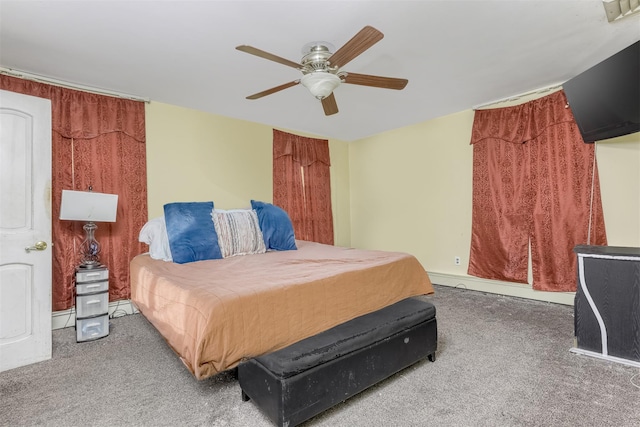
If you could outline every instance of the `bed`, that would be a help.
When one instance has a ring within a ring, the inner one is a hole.
[[[178,264],[153,258],[148,254],[137,255],[131,262],[131,297],[136,306],[165,339],[196,379],[203,379],[236,366],[243,360],[270,353],[357,317],[380,309],[409,297],[433,293],[433,287],[425,270],[414,256],[404,253],[346,248],[295,240],[297,250],[269,251],[262,253]]]

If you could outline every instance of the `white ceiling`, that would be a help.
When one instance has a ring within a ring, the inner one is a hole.
[[[608,24],[601,0],[415,1],[152,1],[116,1],[98,0],[72,1],[0,1],[0,66],[75,83],[135,95],[157,101],[316,135],[349,141],[464,110],[476,105],[563,82],[640,39],[640,16],[632,16]],[[326,117],[319,103],[301,84],[255,101],[244,97],[299,78],[298,70],[235,50],[236,45],[247,44],[299,63],[303,46],[312,41],[325,40],[339,48],[367,24],[383,32],[386,37],[343,68],[351,72],[409,79],[406,89],[399,91],[343,84],[334,91],[340,113]]]

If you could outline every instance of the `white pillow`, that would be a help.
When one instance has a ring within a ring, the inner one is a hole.
[[[149,245],[149,251],[151,258],[166,261],[172,261],[165,221],[163,216],[149,220],[144,226],[143,226],[139,234],[139,241]]]
[[[258,254],[266,252],[266,249],[262,233],[260,228],[256,211],[251,209],[222,210],[214,209],[212,213],[212,217],[218,238],[218,242],[223,258],[240,255]]]

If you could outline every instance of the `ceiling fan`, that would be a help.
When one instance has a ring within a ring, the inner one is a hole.
[[[303,75],[300,79],[277,86],[249,96],[246,99],[254,100],[300,84],[306,87],[317,99],[321,100],[325,115],[331,115],[337,113],[338,109],[333,90],[343,83],[399,90],[403,89],[408,83],[407,79],[394,78],[352,73],[341,70],[341,68],[382,39],[384,35],[378,30],[370,26],[366,26],[338,50],[332,53],[333,48],[328,42],[316,42],[308,43],[303,49],[304,56],[299,64],[248,45],[237,46],[235,49],[298,69]]]

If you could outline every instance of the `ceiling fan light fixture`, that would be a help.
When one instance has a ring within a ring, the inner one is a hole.
[[[352,73],[341,71],[342,67],[357,57],[383,38],[384,36],[380,31],[370,26],[366,26],[336,51],[332,45],[324,41],[311,42],[304,46],[302,51],[304,55],[300,63],[294,62],[248,45],[241,45],[236,47],[237,50],[250,54],[297,69],[302,74],[302,78],[257,93],[246,97],[246,99],[255,100],[300,84],[307,88],[312,95],[320,101],[326,116],[338,113],[338,108],[333,92],[341,83],[364,86],[400,90],[408,84],[408,79],[403,79],[364,74]],[[640,1],[640,0],[626,0],[630,1]]]
[[[331,94],[336,87],[340,85],[341,80],[337,75],[326,72],[315,72],[304,75],[301,79],[301,82],[311,93],[316,99],[322,100]]]

